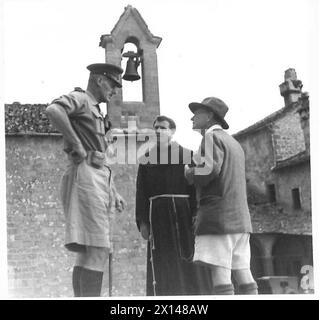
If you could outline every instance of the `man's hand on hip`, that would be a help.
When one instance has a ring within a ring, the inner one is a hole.
[[[87,154],[87,153],[82,144],[77,144],[72,146],[72,152],[71,150],[70,154],[72,157],[72,159],[75,164],[79,164],[80,163],[86,158]]]

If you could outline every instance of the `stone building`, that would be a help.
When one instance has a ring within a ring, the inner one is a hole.
[[[309,98],[307,93],[302,91],[302,82],[298,80],[294,69],[288,69],[285,73],[285,80],[280,86],[280,91],[285,103],[284,107],[271,115],[234,135],[245,150],[248,197],[253,223],[253,234],[251,239],[252,255],[252,270],[255,278],[271,276],[275,283],[275,293],[283,293],[287,283],[297,292],[303,291],[300,285],[303,275],[302,267],[309,270],[313,264],[312,253],[311,194],[309,120]],[[262,287],[264,282],[260,282]]]
[[[13,297],[73,297],[71,280],[74,255],[63,248],[64,234],[64,219],[59,198],[58,184],[67,161],[63,151],[61,135],[52,127],[44,113],[47,104],[35,105],[15,103],[5,105],[7,222],[9,294]],[[297,291],[300,286],[301,266],[312,264],[309,128],[309,104],[307,94],[301,91],[301,84],[293,70],[287,70],[281,92],[285,100],[285,106],[275,113],[234,135],[244,148],[246,155],[247,183],[254,230],[252,237],[252,268],[254,277],[281,276],[281,283],[285,282],[283,276],[295,276],[286,281],[293,287],[297,276]],[[105,49],[106,61],[120,65],[125,62],[123,49],[126,43],[132,43],[136,48],[134,54],[139,60],[143,101],[123,101],[123,91],[119,91],[107,108],[109,116],[113,124],[115,137],[127,141],[137,139],[137,145],[142,142],[155,117],[160,111],[156,50],[162,38],[153,36],[139,12],[128,5],[110,34],[101,36],[100,46]],[[114,214],[113,246],[112,262],[109,267],[111,277],[105,276],[102,292],[103,296],[145,296],[146,256],[146,244],[137,230],[135,223],[135,188],[137,164],[127,163],[130,157],[129,151],[124,164],[113,164],[114,179],[119,191],[128,203],[124,212]],[[136,121],[136,128],[129,127],[130,120]]]

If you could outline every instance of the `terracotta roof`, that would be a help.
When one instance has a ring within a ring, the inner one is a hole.
[[[309,212],[295,211],[297,212],[285,212],[282,207],[276,204],[269,204],[257,205],[249,204],[253,228],[253,233],[274,233],[293,234],[297,234],[312,235],[312,226],[311,213]]]
[[[283,114],[296,108],[300,104],[296,102],[284,107],[269,115],[263,119],[248,127],[232,135],[235,138],[258,130],[273,122],[277,119]]]
[[[21,104],[17,102],[11,104],[5,104],[5,134],[32,133],[59,133],[52,125],[49,121],[44,112],[48,104]]]
[[[300,164],[306,162],[310,162],[310,155],[308,150],[305,150],[287,159],[279,161],[277,161],[275,166],[271,169],[274,170],[278,170],[284,168],[289,167]]]

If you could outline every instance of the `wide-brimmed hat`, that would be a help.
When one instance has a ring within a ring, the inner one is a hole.
[[[218,98],[213,97],[209,97],[204,99],[201,103],[195,102],[189,103],[189,107],[193,114],[197,109],[201,108],[205,108],[214,113],[217,117],[221,124],[222,128],[227,129],[229,128],[229,126],[227,122],[226,122],[224,118],[227,112],[228,112],[228,108],[226,104],[221,100]]]
[[[91,73],[96,74],[100,74],[105,76],[113,80],[117,87],[121,88],[123,86],[122,85],[120,81],[120,76],[123,72],[122,68],[116,65],[108,63],[97,63],[87,66],[87,68]]]

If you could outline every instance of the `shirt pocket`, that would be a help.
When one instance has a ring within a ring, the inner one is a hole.
[[[105,135],[105,128],[104,119],[103,117],[96,108],[91,108],[92,113],[96,128],[96,133],[103,136]]]

